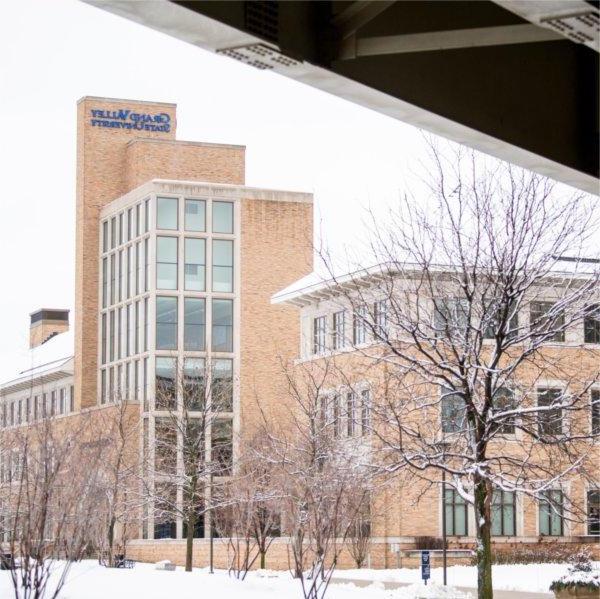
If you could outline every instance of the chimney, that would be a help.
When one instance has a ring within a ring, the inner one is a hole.
[[[40,309],[30,314],[30,349],[38,347],[56,335],[68,331],[69,327],[69,310],[59,309]]]

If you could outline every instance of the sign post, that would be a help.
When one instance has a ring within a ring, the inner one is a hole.
[[[427,582],[430,578],[430,552],[427,550],[423,550],[421,553],[421,576],[426,586]]]

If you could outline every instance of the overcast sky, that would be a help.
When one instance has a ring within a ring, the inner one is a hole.
[[[315,230],[326,232],[328,244],[354,244],[365,234],[361,224],[369,207],[378,210],[393,203],[406,188],[415,187],[426,163],[424,139],[418,129],[270,72],[260,71],[202,50],[80,2],[64,0],[22,0],[3,3],[0,24],[0,170],[3,188],[0,224],[0,279],[3,283],[0,316],[0,382],[14,377],[27,352],[29,313],[39,308],[73,308],[74,294],[76,100],[85,95],[173,102],[178,103],[178,139],[243,144],[247,146],[246,177],[247,185],[313,192],[315,199]]]

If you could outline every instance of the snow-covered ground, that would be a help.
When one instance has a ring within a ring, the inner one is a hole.
[[[302,595],[298,583],[286,572],[251,572],[243,583],[229,577],[225,571],[217,571],[212,575],[205,569],[196,569],[191,573],[186,573],[180,568],[173,572],[156,570],[152,564],[137,564],[133,570],[108,569],[98,565],[97,561],[86,561],[72,565],[67,582],[60,595],[60,599],[168,599],[172,597],[178,599],[197,599],[201,597],[215,597],[219,599],[300,599]],[[350,584],[332,584],[327,594],[327,599],[413,599],[417,597],[429,597],[437,599],[471,599],[468,595],[430,585],[423,593],[421,585],[393,590],[384,590],[382,583],[376,583],[362,589]],[[0,571],[0,598],[5,599],[13,596],[9,572]]]
[[[217,571],[211,576],[206,569],[195,569],[193,573],[186,573],[180,568],[173,572],[159,571],[151,564],[137,564],[133,570],[107,569],[90,560],[75,564],[71,568],[67,582],[60,596],[61,599],[133,599],[139,597],[146,599],[165,599],[173,596],[179,599],[198,599],[200,590],[203,597],[217,597],[221,599],[262,599],[301,598],[301,592],[297,581],[293,580],[288,572],[259,571],[250,573],[245,581],[241,582],[229,577],[225,571]],[[420,571],[415,569],[362,570],[337,570],[334,578],[375,580],[374,584],[362,588],[349,584],[332,584],[327,595],[327,599],[413,599],[417,597],[427,597],[461,599],[469,597],[452,590],[445,591],[441,586],[442,572],[439,567],[431,570],[432,582],[426,590],[420,585]],[[528,565],[499,565],[493,567],[494,589],[539,592],[547,592],[552,581],[566,572],[568,566],[564,564],[532,564]],[[476,571],[474,567],[454,566],[448,569],[448,584],[457,587],[476,587]],[[0,598],[13,596],[9,572],[0,571]],[[417,583],[413,586],[392,590],[384,590],[383,581]]]
[[[492,571],[493,585],[495,590],[509,590],[533,592],[544,592],[548,593],[551,582],[567,572],[568,564],[547,564],[512,565],[494,565]],[[361,569],[357,570],[340,570],[334,575],[339,578],[377,580],[381,581],[414,583],[420,581],[420,569],[402,569],[372,570]],[[476,568],[471,566],[450,566],[448,570],[448,584],[454,586],[475,588],[477,584],[477,577]],[[431,568],[431,578],[433,582],[442,583],[442,568]]]

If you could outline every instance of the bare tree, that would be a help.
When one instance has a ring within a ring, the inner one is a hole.
[[[344,422],[348,423],[348,416],[342,418],[338,396],[332,395],[335,365],[327,360],[319,364],[312,364],[286,371],[289,396],[290,420],[285,426],[269,427],[269,420],[265,417],[265,425],[270,442],[262,459],[276,466],[282,502],[282,528],[290,533],[290,549],[294,576],[299,578],[305,599],[320,599],[325,595],[344,545],[362,507],[362,502],[356,500],[358,492],[365,499],[369,496],[372,482],[369,469],[366,467],[368,448],[363,437],[354,438],[340,435]]]
[[[14,568],[11,573],[15,597],[19,599],[41,599],[45,597],[57,597],[65,583],[72,562],[82,558],[91,542],[90,523],[98,511],[97,476],[101,454],[97,446],[91,443],[89,418],[81,415],[69,420],[69,425],[65,427],[65,421],[53,421],[45,417],[40,421],[24,429],[2,430],[2,475],[0,483],[0,502],[3,514],[5,544],[14,558]]]
[[[585,196],[559,193],[548,180],[505,164],[491,166],[472,153],[457,151],[447,155],[432,146],[433,174],[426,194],[418,198],[407,197],[387,216],[385,225],[372,217],[371,251],[378,266],[366,268],[363,260],[350,276],[336,276],[331,258],[323,255],[333,277],[328,285],[335,300],[352,315],[354,330],[348,342],[362,357],[387,374],[373,403],[373,432],[382,451],[380,465],[385,472],[404,471],[406,476],[439,488],[442,471],[448,476],[447,486],[474,508],[477,541],[478,597],[492,598],[491,553],[492,512],[498,509],[494,497],[515,493],[541,501],[549,512],[576,517],[577,506],[557,490],[571,476],[594,479],[593,455],[588,453],[586,442],[600,433],[590,425],[590,387],[598,380],[600,357],[597,345],[583,343],[583,330],[600,333],[599,261],[588,252],[597,251],[598,203]]]
[[[140,466],[139,459],[139,436],[140,428],[139,405],[131,402],[119,392],[115,396],[110,404],[95,416],[93,427],[96,433],[95,443],[102,449],[103,455],[98,478],[98,492],[102,499],[101,508],[96,518],[100,529],[98,542],[101,560],[110,567],[115,567],[115,556],[119,554],[126,555],[126,544],[129,533],[128,529],[138,523],[143,509],[144,498],[139,485]]]
[[[270,461],[264,459],[263,453],[269,442],[263,431],[242,442],[235,475],[221,490],[221,507],[215,514],[215,523],[220,536],[227,544],[228,552],[232,556],[229,563],[229,571],[242,581],[258,559],[260,568],[265,569],[267,551],[276,537],[280,536],[281,500],[281,491],[278,487],[276,469]]]
[[[372,536],[372,528],[371,524],[372,518],[370,497],[362,494],[360,488],[358,491],[358,497],[355,498],[360,504],[357,509],[357,516],[350,528],[348,536],[348,549],[358,568],[362,568],[367,562],[371,546]]]
[[[204,360],[187,358],[182,369],[165,376],[165,372],[157,375],[157,385],[155,397],[156,411],[164,413],[155,417],[154,450],[154,461],[144,479],[147,492],[154,503],[154,521],[173,528],[175,519],[181,518],[186,542],[186,571],[192,571],[193,551],[193,540],[204,528],[203,523],[204,517],[219,505],[220,489],[232,472],[233,441],[231,411],[233,382],[231,372],[220,368],[220,361],[215,361],[206,368]]]

